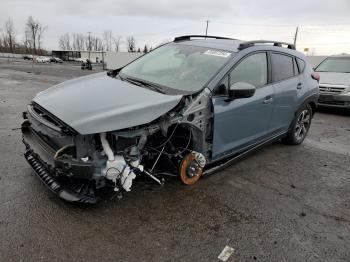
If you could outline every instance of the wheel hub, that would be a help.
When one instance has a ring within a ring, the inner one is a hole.
[[[187,155],[186,155],[183,159],[180,166],[180,178],[183,183],[187,185],[192,185],[197,182],[200,177],[202,174],[203,170],[196,158],[196,154],[191,153]]]

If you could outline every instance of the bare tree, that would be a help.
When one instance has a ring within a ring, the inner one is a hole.
[[[61,50],[71,50],[70,39],[70,37],[68,33],[65,34],[60,36],[59,41],[59,46]]]
[[[34,20],[32,16],[29,16],[26,25],[26,32],[28,32],[28,36],[30,36],[30,39],[31,45],[34,49],[34,53],[36,54],[36,43],[37,35],[39,27],[39,23],[38,22]]]
[[[103,48],[103,40],[98,37],[95,37],[94,42],[94,50],[99,51],[101,51]]]
[[[88,36],[86,37],[85,38],[85,42],[84,40],[85,46],[85,50],[91,51],[92,45],[91,44],[92,40],[91,42],[91,38],[92,37]]]
[[[47,26],[45,26],[39,25],[39,27],[37,37],[38,49],[41,53],[42,42],[41,40],[44,32],[47,30]],[[69,38],[69,35],[68,36]]]
[[[120,36],[118,36],[114,38],[113,37],[114,47],[115,52],[119,52],[120,50],[120,45],[122,41],[122,37]]]
[[[143,53],[148,53],[149,51],[147,44],[146,43],[143,49]]]
[[[13,22],[11,18],[7,18],[9,19],[5,22],[5,28],[6,40],[8,41],[8,45],[11,53],[13,53],[15,44],[15,31]]]
[[[34,19],[32,16],[29,16],[27,21],[26,24],[26,32],[30,38],[29,39],[31,43],[32,48],[34,49],[34,53],[37,54],[37,47],[39,47],[39,49],[41,44],[40,44],[43,32],[46,30],[46,27],[43,27],[40,23],[39,21],[35,20]]]
[[[127,48],[128,52],[135,52],[136,46],[136,42],[134,37],[133,36],[129,36],[129,38],[128,36],[126,40],[127,44]]]
[[[8,44],[8,40],[6,34],[1,34],[0,37],[0,50],[3,51],[7,52],[9,49]]]
[[[102,50],[103,42],[99,37],[97,37],[91,36],[90,39],[91,44],[91,48],[90,50],[96,51],[100,51]]]
[[[79,50],[84,50],[84,46],[85,40],[84,35],[80,33],[73,33],[73,49],[76,50],[81,51]]]
[[[31,38],[31,32],[27,31],[25,33],[27,40],[28,44],[28,48],[31,49],[33,49],[33,42]]]
[[[78,39],[77,41],[78,49],[79,47],[81,51],[82,50],[84,49],[84,43],[85,39],[83,34],[78,34],[77,39]]]
[[[3,41],[3,37],[4,36],[0,35],[0,51],[3,51],[4,47]]]
[[[103,36],[103,42],[104,50],[109,51],[111,51],[112,47],[112,31],[104,31]]]
[[[23,44],[25,48],[25,52],[28,53],[29,53],[32,46],[30,39],[31,39],[30,34],[30,32],[26,31],[25,30],[25,34],[24,38],[25,37],[23,41]]]

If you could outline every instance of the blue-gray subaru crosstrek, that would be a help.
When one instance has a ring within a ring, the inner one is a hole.
[[[192,35],[178,37],[172,42],[161,46],[123,67],[112,71],[99,73],[71,80],[52,87],[36,95],[23,115],[25,120],[22,125],[23,141],[26,148],[25,157],[43,183],[61,198],[72,202],[95,203],[109,192],[120,195],[131,190],[134,183],[141,183],[150,178],[161,185],[167,177],[177,176],[185,185],[193,185],[202,176],[219,170],[245,155],[273,141],[280,140],[287,144],[296,145],[302,143],[308,132],[317,103],[319,75],[313,71],[303,54],[297,52],[292,44],[274,41],[243,41],[221,37]]]

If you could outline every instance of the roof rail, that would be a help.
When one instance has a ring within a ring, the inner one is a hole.
[[[197,35],[186,35],[184,36],[175,37],[174,39],[174,42],[178,42],[182,41],[191,40],[191,38],[206,38],[219,39],[236,40],[236,39],[224,37],[216,36]]]
[[[255,40],[253,41],[247,41],[240,44],[238,48],[239,50],[243,50],[244,49],[255,45],[256,44],[273,44],[273,46],[283,47],[282,46],[282,45],[286,45],[288,49],[292,49],[295,50],[295,45],[290,43],[282,42],[278,41],[262,40]]]

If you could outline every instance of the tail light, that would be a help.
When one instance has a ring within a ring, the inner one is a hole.
[[[311,75],[312,79],[313,79],[319,82],[320,80],[320,74],[315,72],[314,71]]]

